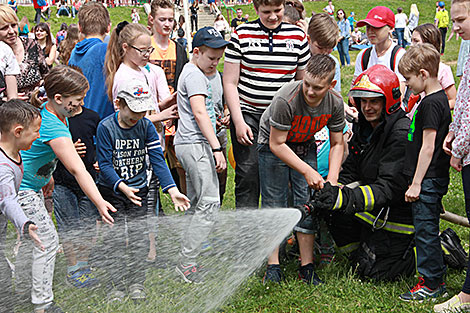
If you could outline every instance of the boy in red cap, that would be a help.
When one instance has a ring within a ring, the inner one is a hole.
[[[356,23],[357,27],[361,27],[366,26],[366,33],[369,40],[373,46],[360,51],[356,59],[355,70],[352,82],[365,70],[377,64],[381,64],[386,66],[397,74],[400,82],[400,89],[403,96],[405,88],[405,78],[398,72],[398,64],[401,58],[404,54],[405,50],[394,43],[391,38],[391,34],[395,26],[395,16],[392,10],[383,6],[377,6],[370,10],[366,18]]]

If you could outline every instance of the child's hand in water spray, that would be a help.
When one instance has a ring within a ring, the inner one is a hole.
[[[109,211],[114,212],[118,211],[108,202],[103,200],[103,202],[96,206],[102,218],[103,222],[113,226],[114,220],[110,214],[109,215]]]
[[[190,206],[190,200],[175,187],[173,187],[168,190],[168,192],[175,206],[175,210],[178,211],[186,211]]]
[[[127,186],[124,182],[120,182],[118,186],[118,189],[132,202],[136,205],[140,207],[142,205],[141,201],[143,199],[135,194],[140,191],[138,189]]]

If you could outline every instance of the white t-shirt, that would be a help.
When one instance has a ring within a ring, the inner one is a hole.
[[[0,41],[0,71],[4,76],[9,75],[19,75],[20,73],[20,68],[17,61],[15,56],[11,48],[5,42],[1,41]]]
[[[406,26],[407,21],[407,17],[404,13],[400,13],[395,15],[395,28],[405,28]]]
[[[375,44],[373,47],[370,56],[368,64],[367,69],[377,64],[381,64],[390,68],[391,68],[390,60],[392,51],[395,45],[393,42],[385,54],[378,58],[375,48]],[[394,71],[398,77],[400,82],[404,82],[405,78],[399,73],[398,68],[398,63],[405,53],[405,49],[401,49],[396,53],[395,67]],[[354,78],[358,76],[363,72],[361,63],[362,57],[366,49],[364,49],[359,52],[356,59],[355,66]]]

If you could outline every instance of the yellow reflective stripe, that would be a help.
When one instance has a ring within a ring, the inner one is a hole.
[[[368,185],[364,185],[366,186],[359,186],[363,194],[364,198],[364,210],[369,211],[371,211],[374,207],[375,201],[371,187]]]
[[[382,228],[388,231],[404,234],[408,234],[407,235],[415,233],[414,226],[410,225],[393,222],[387,221],[386,225]],[[360,212],[355,214],[355,216],[368,223],[372,225],[376,218],[375,216],[368,212]],[[377,224],[381,226],[385,222],[381,219],[378,219]]]
[[[444,254],[449,255],[450,255],[449,251],[444,247],[445,246],[441,244],[441,247],[444,252]]]
[[[337,247],[336,251],[343,254],[351,253],[352,252],[359,248],[359,242],[353,242],[346,245],[345,246]]]
[[[416,274],[418,276],[422,276],[419,273],[417,265],[417,251],[416,246],[414,247],[413,248],[415,260],[415,264]]]
[[[338,196],[336,200],[336,202],[333,208],[333,210],[336,209],[338,209],[342,207],[343,201],[343,197],[341,189],[338,189]]]

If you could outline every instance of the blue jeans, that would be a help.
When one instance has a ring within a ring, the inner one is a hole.
[[[398,45],[404,48],[406,47],[406,43],[404,39],[404,28],[395,28],[397,36],[398,41]]]
[[[243,117],[247,125],[251,128],[254,137],[252,146],[244,146],[237,141],[235,128],[232,122],[230,125],[230,131],[234,157],[236,163],[235,174],[235,200],[236,208],[258,208],[259,206],[260,189],[259,185],[257,141],[258,139],[259,123],[261,116],[244,112]]]
[[[37,8],[36,10],[35,8],[35,19],[34,17],[35,24],[36,24],[40,23],[41,17],[41,8]]]
[[[294,206],[299,206],[305,204],[309,198],[309,188],[304,176],[288,166],[276,156],[272,153],[267,144],[263,145],[258,145],[259,169],[261,196],[261,204],[262,208],[284,208],[288,207],[288,200],[289,182],[291,185]],[[295,227],[294,230],[308,234],[315,234],[319,227],[318,221],[313,220],[310,216]],[[314,144],[309,150],[306,156],[300,158],[315,170],[317,165],[316,151],[316,147]]]
[[[346,38],[344,38],[340,41],[339,41],[337,46],[340,58],[341,64],[341,66],[344,66],[345,64],[350,65],[349,45],[349,40]]]
[[[441,199],[448,191],[449,178],[424,178],[421,184],[421,191],[418,200],[412,203],[412,207],[413,221],[415,229],[415,240],[417,252],[417,268],[419,273],[425,280],[426,286],[434,290],[443,282],[446,269],[444,262],[439,235],[439,221],[442,208]]]
[[[69,12],[68,8],[59,8],[57,14],[57,15],[62,16],[69,16],[70,14],[70,10]]]
[[[96,207],[86,195],[81,191],[77,192],[63,185],[55,185],[53,194],[54,208],[54,213],[56,220],[59,233],[66,236],[68,233],[72,232],[71,236],[77,236],[77,229],[84,231],[83,234],[90,233],[92,234],[95,228],[96,220],[99,219],[99,213]]]

